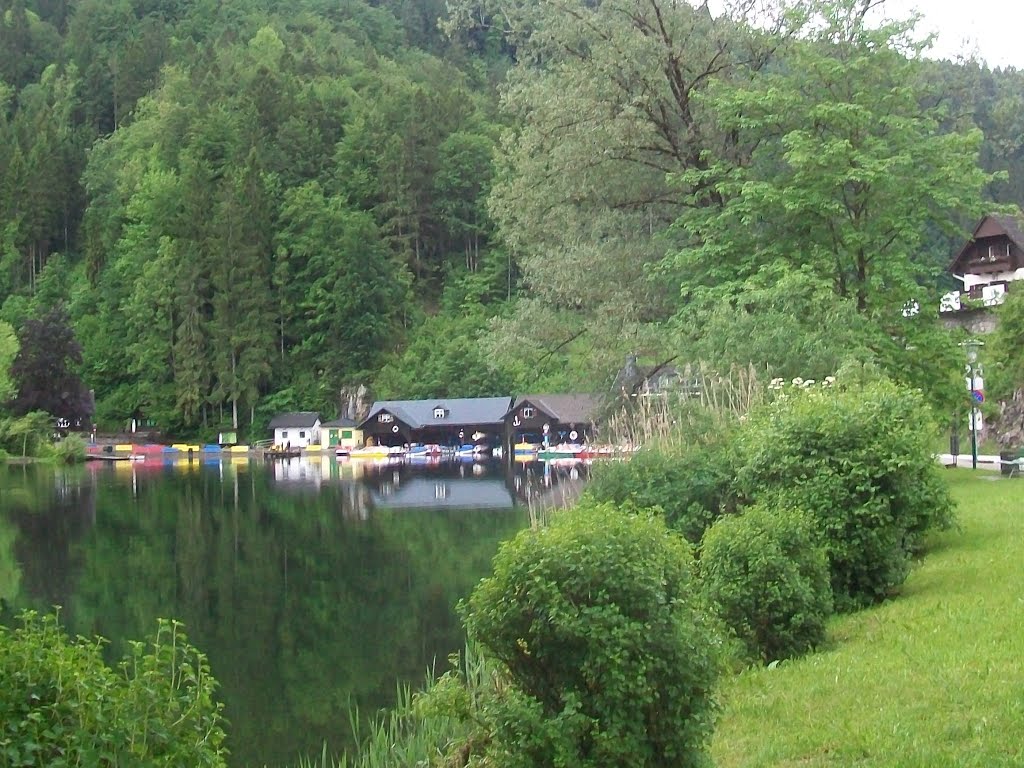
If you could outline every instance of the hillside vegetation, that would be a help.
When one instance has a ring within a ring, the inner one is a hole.
[[[701,3],[389,0],[188,2],[171,0],[0,0],[0,394],[17,416],[37,409],[115,429],[135,417],[171,435],[211,435],[226,425],[259,434],[272,413],[292,409],[339,410],[341,390],[363,384],[380,397],[478,396],[531,391],[608,390],[627,353],[647,364],[692,363],[715,373],[748,364],[770,376],[823,378],[849,357],[875,360],[899,382],[925,388],[934,404],[949,409],[959,396],[957,339],[936,327],[934,310],[946,263],[982,210],[1022,199],[1021,73],[927,60],[912,21],[877,21],[855,0],[768,3],[756,26],[738,11],[713,17]]]

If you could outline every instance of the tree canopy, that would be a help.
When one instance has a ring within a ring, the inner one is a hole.
[[[342,388],[362,384],[396,395],[602,388],[628,353],[725,367],[747,363],[788,374],[801,356],[823,371],[848,354],[871,357],[916,384],[934,377],[948,345],[933,329],[902,323],[904,304],[932,307],[951,251],[977,213],[993,203],[1020,202],[1024,155],[1018,151],[1021,73],[925,60],[911,20],[871,23],[863,0],[736,2],[713,14],[710,3],[645,0],[387,2],[183,3],[176,0],[0,0],[0,317],[17,331],[61,302],[82,349],[71,367],[95,393],[98,419],[111,424],[141,413],[171,433],[196,434],[230,424],[257,431],[275,407],[336,411]],[[938,360],[916,359],[926,334]]]

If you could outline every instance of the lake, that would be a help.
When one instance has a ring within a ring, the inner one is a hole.
[[[208,655],[226,711],[232,766],[290,765],[302,754],[318,754],[325,740],[333,753],[350,747],[349,709],[368,715],[393,704],[398,683],[420,684],[428,667],[461,648],[465,639],[454,607],[489,570],[497,546],[528,524],[527,501],[546,505],[579,480],[584,468],[498,464],[373,465],[326,456],[267,462],[246,459],[206,462],[126,462],[60,469],[46,465],[0,466],[0,618],[9,624],[18,609],[60,607],[63,620],[71,632],[111,639],[110,660],[119,658],[129,641],[153,634],[158,616],[183,620],[191,641]]]

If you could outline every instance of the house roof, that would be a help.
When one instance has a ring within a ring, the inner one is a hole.
[[[272,419],[269,425],[270,429],[298,427],[313,427],[320,418],[320,414],[316,412],[292,412],[279,414]]]
[[[324,422],[320,425],[323,427],[338,428],[357,428],[359,423],[356,420],[345,417],[340,417],[330,421]]]
[[[524,395],[517,398],[514,405],[506,414],[507,416],[518,410],[524,403],[528,403],[538,408],[555,420],[562,423],[584,424],[595,421],[601,406],[601,401],[599,397],[587,394],[543,394],[539,395]]]
[[[431,425],[440,426],[451,426],[497,424],[501,423],[511,401],[510,397],[379,401],[374,403],[361,425],[365,425],[382,411],[386,411],[410,427],[416,429]],[[444,408],[447,414],[442,418],[434,418],[434,410],[439,407]]]
[[[1007,236],[1010,240],[1020,251],[1024,252],[1024,221],[1021,214],[990,214],[983,217],[974,229],[971,236],[965,243],[955,257],[949,268],[951,272],[957,272],[961,267],[963,261],[979,237],[988,237],[1002,234]]]

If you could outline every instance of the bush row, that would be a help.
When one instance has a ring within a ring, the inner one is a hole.
[[[644,451],[631,462],[596,472],[587,494],[596,502],[608,501],[626,508],[661,509],[669,524],[697,545],[712,522],[745,506],[762,503],[772,508],[801,510],[811,516],[825,550],[836,608],[847,612],[889,597],[905,580],[911,560],[929,529],[948,527],[953,521],[952,505],[928,446],[935,429],[921,394],[881,380],[855,386],[792,390],[753,412],[732,430],[702,441],[697,447],[669,452]]]

